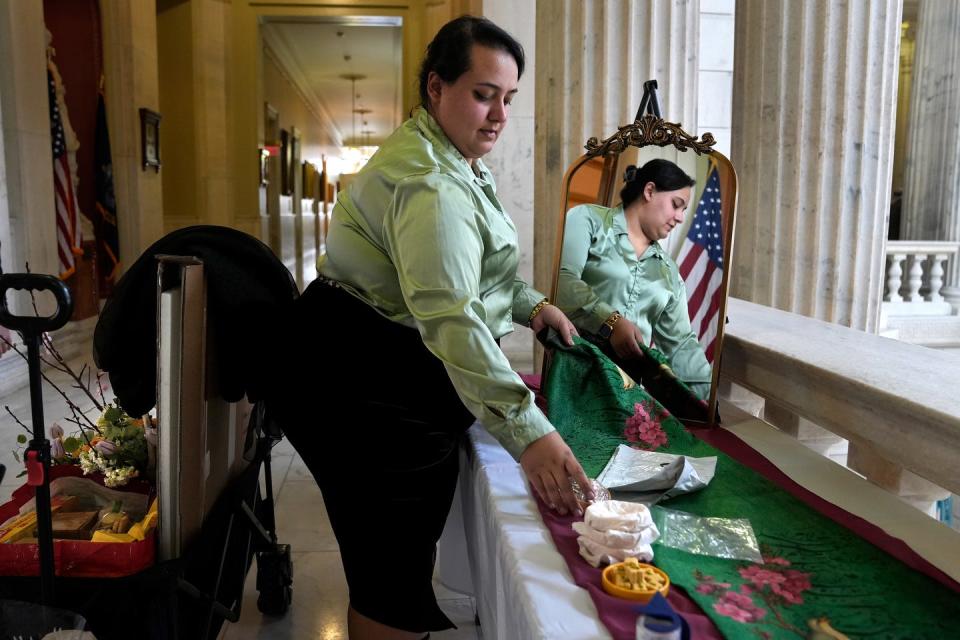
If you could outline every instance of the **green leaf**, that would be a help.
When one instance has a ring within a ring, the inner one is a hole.
[[[77,451],[81,445],[80,439],[71,436],[64,439],[62,444],[65,452],[69,453],[73,453]]]
[[[21,458],[19,452],[17,451],[12,451],[12,453],[16,461],[19,463],[21,462]]]
[[[18,473],[16,477],[21,477],[25,476],[27,472],[26,469],[25,469]]]
[[[19,444],[26,444],[27,440],[27,437],[23,434],[18,434],[16,439]]]

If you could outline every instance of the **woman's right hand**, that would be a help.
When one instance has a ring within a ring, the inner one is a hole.
[[[635,324],[631,322],[624,317],[622,317],[614,324],[612,333],[609,339],[610,345],[618,357],[625,360],[643,358],[643,353],[640,347],[643,342],[643,338],[642,334]]]
[[[544,502],[562,515],[572,512],[580,515],[582,511],[571,487],[570,478],[577,482],[589,499],[592,499],[591,483],[569,447],[558,433],[554,431],[543,436],[528,445],[521,455],[519,462],[528,479]]]

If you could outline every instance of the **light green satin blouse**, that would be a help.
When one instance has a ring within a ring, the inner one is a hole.
[[[544,296],[516,277],[519,259],[516,228],[497,198],[493,178],[479,159],[471,167],[428,112],[421,108],[386,140],[338,199],[333,211],[325,255],[317,262],[320,276],[334,280],[389,319],[418,329],[427,348],[442,361],[464,405],[517,460],[527,445],[554,429],[535,403],[534,399],[494,340],[512,332],[514,321],[525,325],[533,308]]]
[[[667,356],[675,373],[701,397],[707,396],[711,379],[711,367],[691,327],[687,308],[685,288],[676,264],[656,241],[638,258],[629,238],[622,206],[611,208],[588,204],[574,207],[567,213],[556,303],[580,330],[596,334],[603,323],[614,311],[618,311],[637,326],[645,340]]]

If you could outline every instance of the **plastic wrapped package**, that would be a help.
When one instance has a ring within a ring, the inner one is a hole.
[[[660,531],[659,544],[694,554],[762,563],[763,559],[759,549],[759,545],[749,520],[737,518],[704,517],[684,512],[656,507],[653,510],[653,518]]]

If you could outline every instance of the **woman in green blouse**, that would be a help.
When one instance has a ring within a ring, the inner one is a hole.
[[[619,207],[610,208],[594,205],[580,205],[570,210],[566,218],[558,288],[557,303],[586,337],[611,349],[620,358],[627,360],[643,357],[639,344],[652,345],[666,355],[674,372],[701,398],[706,398],[710,389],[711,367],[690,325],[685,289],[676,264],[657,242],[665,239],[673,228],[683,222],[694,180],[675,164],[664,159],[653,159],[638,169],[632,166],[627,169]]]
[[[497,198],[494,180],[482,160],[502,134],[524,65],[523,49],[511,36],[486,19],[463,16],[444,26],[429,46],[420,73],[421,106],[385,142],[339,198],[334,209],[325,254],[318,263],[319,277],[300,298],[293,328],[297,358],[283,387],[287,399],[278,409],[285,432],[318,481],[339,546],[350,592],[349,627],[350,638],[421,638],[425,632],[453,627],[436,603],[431,584],[435,546],[444,524],[458,476],[458,445],[466,429],[477,419],[517,460],[542,500],[562,513],[579,510],[569,479],[590,487],[581,467],[497,345],[517,321],[538,330],[552,326],[571,344],[576,331],[565,315],[516,275],[519,258],[515,226]]]

